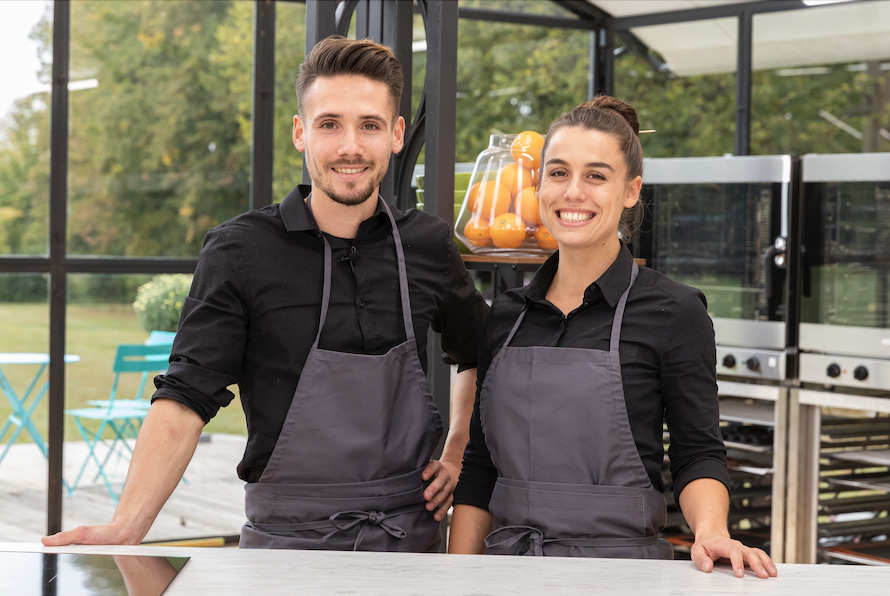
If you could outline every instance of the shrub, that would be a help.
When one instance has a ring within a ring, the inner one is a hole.
[[[192,279],[192,275],[178,274],[164,274],[155,276],[152,280],[138,288],[136,299],[133,305],[141,326],[146,331],[156,330],[167,331],[177,331],[178,324],[183,303],[188,294]]]

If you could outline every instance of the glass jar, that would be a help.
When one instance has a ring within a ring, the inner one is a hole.
[[[489,146],[477,157],[460,210],[455,218],[455,234],[474,254],[500,256],[542,256],[551,254],[557,247],[556,242],[541,222],[538,203],[535,192],[543,137],[531,130],[518,134],[491,134]]]

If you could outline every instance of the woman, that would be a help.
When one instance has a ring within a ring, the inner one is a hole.
[[[452,520],[450,552],[672,559],[671,545],[658,536],[667,521],[660,472],[663,457],[662,424],[667,421],[671,434],[671,470],[679,505],[696,537],[691,557],[702,570],[710,571],[718,558],[729,558],[737,576],[743,576],[746,563],[763,579],[777,573],[766,553],[730,539],[726,524],[729,482],[719,425],[713,329],[702,293],[635,264],[619,237],[629,238],[628,224],[638,215],[642,168],[638,118],[631,105],[601,95],[553,122],[544,145],[538,191],[541,219],[559,243],[559,250],[541,268],[527,287],[504,293],[495,301],[485,326],[479,360],[476,403]]]

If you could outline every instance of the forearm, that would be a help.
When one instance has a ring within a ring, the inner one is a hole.
[[[469,505],[456,505],[453,510],[449,535],[448,553],[457,554],[483,554],[485,550],[484,540],[490,531],[492,524],[492,516],[488,511]]]
[[[148,532],[154,520],[180,480],[195,450],[203,425],[202,419],[193,411],[177,402],[167,399],[158,399],[152,405],[139,432],[129,467],[125,487],[110,525],[120,528],[123,544],[138,544]]]
[[[679,503],[685,518],[694,535],[702,535],[715,534],[728,537],[727,519],[729,506],[729,496],[725,487],[721,482],[708,478],[700,478],[689,483],[681,492],[679,498]]]
[[[469,429],[475,396],[476,384],[476,367],[457,374],[455,383],[452,393],[449,430],[443,450],[442,460],[451,461],[461,464],[466,446],[469,439]]]

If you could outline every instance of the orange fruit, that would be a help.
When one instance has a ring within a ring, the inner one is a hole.
[[[538,243],[539,247],[546,249],[558,249],[558,244],[556,240],[545,226],[540,225],[535,232],[534,236]]]
[[[497,175],[498,179],[502,185],[509,189],[514,199],[519,192],[523,189],[534,185],[535,175],[533,171],[523,167],[516,163],[511,163],[502,167]]]
[[[482,218],[472,217],[467,223],[464,229],[464,234],[468,241],[476,246],[486,246],[491,244],[490,227],[489,220]]]
[[[522,131],[513,142],[511,148],[511,153],[514,160],[523,167],[532,170],[538,170],[541,164],[541,153],[544,143],[544,137],[535,131]]]
[[[495,181],[478,182],[470,189],[468,201],[471,206],[471,210],[474,215],[480,217],[487,219],[491,219],[498,215],[509,211],[512,204],[512,195],[505,185],[499,184]]]
[[[526,236],[525,224],[520,216],[511,213],[503,213],[491,221],[490,232],[491,239],[494,245],[499,248],[518,248],[522,243]]]
[[[542,223],[540,216],[539,204],[535,192],[535,188],[530,187],[522,190],[516,198],[514,210],[526,223],[532,226],[538,225]]]

